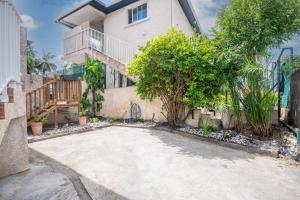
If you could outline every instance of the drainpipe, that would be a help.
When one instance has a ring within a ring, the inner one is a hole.
[[[174,10],[173,6],[174,8],[173,4],[173,0],[170,0],[171,5],[170,3],[171,7],[171,25],[173,28],[174,24]]]

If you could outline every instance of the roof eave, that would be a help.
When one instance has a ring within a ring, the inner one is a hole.
[[[195,11],[191,5],[190,1],[188,0],[178,0],[190,24],[195,28],[196,32],[198,32],[200,35],[202,32],[202,31],[200,27],[200,24],[196,16],[196,15]]]
[[[106,12],[106,8],[105,4],[102,3],[102,2],[95,0],[92,0],[85,2],[79,6],[75,8],[63,15],[59,17],[54,21],[57,23],[59,23],[64,25],[70,28],[72,28],[72,26],[67,25],[66,22],[63,22],[63,19],[74,13],[83,8],[86,6],[90,5],[91,6],[106,14],[107,14]]]

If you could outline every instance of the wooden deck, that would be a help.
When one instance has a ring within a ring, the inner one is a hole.
[[[39,115],[37,116],[45,117],[49,115],[50,113],[54,112],[54,119],[56,129],[58,126],[58,109],[61,107],[77,107],[79,108],[81,100],[82,94],[82,82],[80,79],[76,80],[66,80],[61,77],[56,76],[53,78],[44,78],[43,85],[35,90],[31,91],[26,94],[27,125],[30,126],[34,115]]]

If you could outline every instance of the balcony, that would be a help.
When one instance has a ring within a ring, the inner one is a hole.
[[[101,55],[101,59],[97,57],[96,58],[106,64],[104,61],[105,56],[106,57],[120,63],[122,65],[126,65],[131,62],[135,53],[137,53],[137,49],[130,44],[112,36],[107,35],[95,29],[89,28],[82,30],[78,30],[76,28],[65,34],[64,45],[64,57],[67,61],[80,64],[84,62],[86,54],[92,57],[96,54]]]

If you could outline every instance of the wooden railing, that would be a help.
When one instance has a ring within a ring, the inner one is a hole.
[[[77,52],[81,50],[88,49],[92,49],[102,53],[110,57],[123,64],[127,64],[132,61],[134,54],[137,53],[137,48],[128,43],[121,40],[117,38],[103,33],[95,29],[89,28],[90,29],[83,30],[79,32],[76,30],[72,35],[72,30],[64,40],[64,55],[67,56]]]
[[[55,110],[60,106],[66,107],[71,106],[79,106],[81,99],[82,91],[81,84],[81,80],[65,80],[60,77],[56,76],[53,78],[45,78],[43,82],[45,83],[40,87],[34,90],[27,93],[26,96],[26,102],[27,118],[29,122],[34,115],[42,115],[44,116]]]

